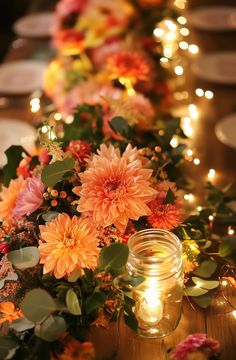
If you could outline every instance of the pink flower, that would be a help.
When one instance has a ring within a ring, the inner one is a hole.
[[[13,210],[13,215],[17,218],[19,218],[25,215],[28,215],[35,211],[39,208],[42,203],[43,199],[44,185],[41,181],[39,177],[31,177],[33,178],[28,178],[25,180],[24,187],[23,191],[20,192],[17,197],[16,201],[16,205],[14,209]]]
[[[88,162],[88,170],[79,174],[82,184],[81,189],[75,191],[80,197],[78,204],[78,211],[92,214],[95,223],[104,227],[114,224],[121,233],[125,231],[129,219],[137,220],[142,216],[149,215],[151,212],[147,204],[156,194],[156,190],[152,188],[150,182],[152,170],[144,168],[140,159],[137,148],[132,148],[130,144],[126,147],[125,151],[121,157],[120,150],[111,145],[108,147],[102,143],[98,155],[94,155],[91,161]]]
[[[82,165],[85,164],[86,160],[86,158],[88,158],[91,153],[91,144],[85,141],[77,140],[72,140],[74,141],[70,141],[69,145],[67,146],[66,150],[70,152],[75,159]]]
[[[208,339],[206,334],[199,333],[195,333],[197,334],[192,334],[188,336],[185,340],[178,344],[174,350],[171,354],[170,358],[174,360],[183,360],[187,359],[188,354],[198,350],[207,350],[207,354],[210,356],[216,356],[219,354],[220,346],[218,341],[209,337]]]
[[[155,185],[155,188],[158,192],[157,197],[148,204],[148,205],[152,212],[152,214],[148,216],[147,220],[150,225],[155,228],[166,230],[171,230],[176,227],[182,222],[183,218],[183,211],[180,204],[177,196],[176,195],[176,191],[175,184],[167,181],[161,182]],[[165,204],[165,200],[168,190],[169,188],[174,192],[175,200],[173,204],[169,203]]]

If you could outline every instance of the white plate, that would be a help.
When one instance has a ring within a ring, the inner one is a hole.
[[[215,128],[215,132],[217,137],[220,141],[226,145],[236,149],[236,113],[233,113],[226,117],[216,124]]]
[[[229,31],[236,30],[236,7],[230,6],[207,6],[203,7],[199,7],[188,12],[187,16],[186,16],[189,24],[194,27],[201,30],[214,31]]]
[[[50,12],[45,12],[41,13],[31,14],[21,18],[14,23],[13,28],[14,32],[18,35],[22,37],[39,38],[45,37],[49,37],[53,34],[52,33],[54,25],[54,17],[55,17],[54,13]]]
[[[194,74],[198,77],[207,81],[212,82],[223,84],[232,84],[230,85],[236,84],[236,52],[216,52],[218,53],[213,53],[204,56],[196,61],[192,66],[192,70]]]
[[[45,62],[33,60],[24,60],[22,61],[18,61],[10,62],[3,64],[0,68],[0,93],[14,95],[27,94],[33,91],[42,87],[43,78],[43,74],[47,64]]]
[[[37,135],[35,128],[29,124],[23,121],[9,118],[0,118],[0,166],[1,168],[6,164],[7,160],[6,155],[3,153],[12,145],[20,145],[30,152],[34,147],[34,145]]]

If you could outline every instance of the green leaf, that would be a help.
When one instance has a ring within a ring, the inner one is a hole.
[[[187,287],[185,290],[185,294],[188,296],[192,296],[197,297],[202,295],[208,292],[208,290],[207,289],[203,289],[199,287],[195,286],[190,286],[192,287]]]
[[[47,222],[51,221],[56,218],[59,214],[58,212],[54,211],[49,211],[42,214],[42,216],[43,220]]]
[[[217,288],[219,285],[219,281],[214,281],[202,279],[198,277],[192,277],[192,280],[198,287],[209,290]]]
[[[223,240],[219,248],[219,250],[218,255],[222,257],[230,257],[231,255],[235,255],[236,247],[236,237],[228,237],[228,238]]]
[[[13,145],[5,151],[5,153],[7,157],[7,163],[4,167],[3,169],[4,175],[4,185],[7,186],[9,185],[11,179],[13,179],[17,177],[16,172],[16,170],[19,164],[22,159],[22,155],[24,154],[28,155],[27,151],[21,146],[19,146]]]
[[[128,246],[123,244],[117,243],[113,243],[113,244],[107,247],[102,248],[102,249],[99,261],[99,269],[102,270],[108,270],[112,269],[115,270],[121,268],[122,268],[126,265],[129,253]]]
[[[208,293],[201,295],[197,297],[192,297],[192,300],[200,307],[205,309],[206,308],[210,305],[212,299],[212,295]]]
[[[40,256],[39,255],[39,251],[37,247],[31,246],[27,247],[16,250],[9,252],[7,256],[9,261],[17,268],[21,270],[34,267],[38,264]]]
[[[11,337],[7,335],[8,336],[0,336],[0,359],[5,359],[10,351],[11,351],[17,348],[18,346],[18,342],[14,339]]]
[[[11,325],[10,324],[10,328],[14,329],[15,331],[20,332],[31,329],[35,327],[35,323],[32,322],[27,319],[28,318],[23,317],[13,321]]]
[[[75,162],[74,158],[67,158],[61,161],[56,161],[55,163],[51,164],[48,165],[43,168],[41,178],[43,182],[46,186],[53,186],[60,181],[61,181],[66,173],[74,168]]]
[[[164,204],[174,204],[175,200],[175,195],[173,191],[169,188],[164,201]]]
[[[4,278],[0,280],[0,289],[2,289],[4,287],[5,283],[5,281],[17,281],[18,277],[19,276],[15,273],[8,275]]]
[[[33,322],[38,322],[42,321],[45,317],[51,314],[52,312],[57,310],[57,308],[56,304],[54,300],[49,293],[42,289],[38,288],[36,289],[30,290],[30,291],[26,293],[25,297],[22,302],[20,307],[23,313],[27,319]]]
[[[198,269],[193,272],[196,275],[200,276],[204,278],[208,278],[216,271],[217,267],[217,263],[214,261],[210,260],[206,260],[201,263]]]
[[[117,133],[124,137],[126,137],[129,135],[130,129],[130,128],[127,121],[122,117],[121,116],[117,116],[113,118],[112,118],[110,122],[109,121],[109,125],[115,133]]]
[[[72,288],[71,288],[67,291],[66,298],[66,303],[67,307],[71,314],[76,315],[80,315],[82,314],[80,305],[78,299],[78,298],[76,294]]]
[[[134,314],[130,315],[132,314],[124,314],[124,320],[126,325],[134,331],[137,332],[138,326],[138,322]]]
[[[37,324],[35,328],[35,335],[41,338],[46,341],[51,342],[57,340],[60,335],[61,334],[66,331],[67,327],[64,318],[63,318],[59,316],[49,316],[47,319],[40,324]]]
[[[106,300],[107,295],[104,292],[100,291],[101,292],[96,292],[91,295],[87,298],[85,302],[86,306],[86,309],[88,314],[99,308],[103,307]]]

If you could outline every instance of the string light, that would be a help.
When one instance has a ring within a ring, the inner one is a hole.
[[[196,105],[192,104],[191,103],[188,107],[191,118],[195,120],[199,117],[199,112]]]
[[[227,280],[222,280],[221,283],[222,286],[224,287],[228,285],[228,284]]]
[[[215,176],[216,172],[215,169],[210,169],[208,172],[208,178],[209,180],[213,180]]]
[[[196,95],[199,97],[205,96],[204,95],[204,90],[200,88],[197,88],[195,91]]]
[[[45,134],[49,131],[50,131],[50,126],[48,125],[43,125],[41,129],[41,132]]]
[[[174,3],[176,7],[177,7],[181,9],[185,9],[186,1],[187,0],[175,0],[175,3]]]
[[[160,60],[160,62],[165,63],[167,63],[169,61],[168,58],[164,57],[161,57]]]
[[[158,37],[162,37],[164,34],[164,30],[160,28],[155,28],[153,32],[154,36]]]
[[[208,219],[210,220],[208,221],[213,221],[214,220],[214,216],[213,215],[209,215]]]
[[[56,121],[60,121],[62,119],[62,115],[60,113],[56,113],[54,114],[54,118]]]
[[[72,115],[68,115],[65,120],[66,124],[70,124],[73,123],[74,119]]]
[[[31,112],[34,113],[38,112],[40,109],[40,99],[36,97],[34,98],[32,98],[30,102],[31,108]]]
[[[205,97],[208,99],[212,99],[214,96],[213,92],[209,90],[205,91]]]
[[[187,23],[187,19],[185,17],[181,16],[180,15],[177,19],[177,22],[178,20],[179,24],[184,25]]]
[[[182,75],[184,71],[183,67],[178,65],[179,66],[176,66],[174,70],[176,74],[176,75],[181,76]]]
[[[192,121],[190,117],[183,117],[181,120],[181,126],[184,133],[187,137],[191,137],[193,134],[193,132]]]
[[[234,229],[230,228],[232,227],[230,225],[228,228],[228,235],[234,235],[235,232]]]
[[[202,206],[197,206],[197,211],[200,211],[198,212],[202,211]]]
[[[177,137],[178,136],[173,136],[170,142],[170,145],[174,148],[175,148],[179,145],[179,141]]]
[[[191,202],[193,202],[194,198],[194,195],[191,193],[186,194],[184,196],[184,200]]]
[[[179,47],[183,50],[187,50],[189,45],[188,44],[186,41],[180,41],[179,43]]]
[[[186,153],[187,155],[187,156],[191,157],[193,154],[193,153],[192,149],[188,149]]]
[[[197,54],[199,51],[199,47],[198,46],[194,44],[190,44],[188,48],[189,52],[192,54]]]
[[[185,28],[181,28],[180,31],[181,35],[186,36],[188,36],[190,32],[189,33],[189,29]]]
[[[198,158],[194,158],[194,160],[193,161],[195,165],[199,165],[200,163],[200,159]]]

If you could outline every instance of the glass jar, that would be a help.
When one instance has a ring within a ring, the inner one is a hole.
[[[177,326],[181,317],[183,290],[182,246],[178,238],[172,233],[167,231],[155,229],[147,229],[134,234],[128,241],[129,255],[127,266],[130,276],[141,276],[145,279],[136,287],[132,287],[132,295],[135,302],[135,307],[134,312],[138,322],[138,334],[144,337],[155,338],[164,337],[172,332]]]

